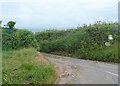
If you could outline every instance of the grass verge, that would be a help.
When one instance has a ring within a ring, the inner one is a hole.
[[[37,52],[34,48],[30,48],[28,49],[22,49],[14,51],[3,51],[2,55],[3,59],[3,74],[2,81],[3,79],[3,84],[49,84],[53,83],[53,82],[55,78],[55,76],[54,65],[48,62],[43,62],[39,60],[37,62],[35,58],[37,53]]]

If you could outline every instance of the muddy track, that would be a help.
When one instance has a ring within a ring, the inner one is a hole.
[[[60,84],[118,84],[118,64],[111,63],[107,63],[94,61],[84,60],[78,59],[67,57],[54,55],[48,54],[43,54],[50,62],[54,63],[59,71],[58,72],[58,78],[57,83]]]

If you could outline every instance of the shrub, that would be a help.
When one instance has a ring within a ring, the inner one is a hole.
[[[105,46],[105,42],[109,42],[108,37],[109,34],[113,35],[114,40],[113,38],[112,45],[114,47],[116,47],[115,43],[116,44],[118,40],[118,27],[117,23],[106,23],[102,22],[104,23],[97,23],[92,25],[80,27],[78,29],[74,29],[58,31],[51,30],[42,32],[38,32],[36,35],[37,38],[35,39],[39,42],[39,46],[42,52],[50,53],[54,53],[54,52],[59,54],[64,55],[64,53],[68,54],[68,56],[72,56],[84,59],[98,60],[100,61],[117,62],[118,62],[117,53],[114,52],[118,52],[117,49],[110,47]]]
[[[34,39],[34,34],[30,31],[26,30],[22,29],[24,30],[20,29],[20,30],[13,31],[9,30],[11,31],[3,30],[3,35],[2,33],[3,38],[2,42],[3,46],[3,49],[15,49],[24,48],[33,47],[31,46],[37,47],[37,42],[35,38]]]

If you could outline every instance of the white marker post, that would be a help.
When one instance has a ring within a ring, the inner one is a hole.
[[[111,40],[113,40],[113,36],[112,35],[108,35],[108,39]]]
[[[107,42],[104,44],[107,46],[111,46],[111,42],[109,41],[112,41],[113,40],[113,36],[112,35],[108,35],[108,38],[109,42]]]

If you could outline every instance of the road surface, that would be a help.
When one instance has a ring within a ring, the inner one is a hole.
[[[118,64],[114,63],[107,63],[95,61],[84,60],[68,57],[54,55],[48,54],[42,54],[45,55],[48,60],[56,65],[56,66],[59,70],[58,73],[59,71],[58,75],[59,73],[58,77],[59,79],[57,83],[60,84],[118,84]]]

